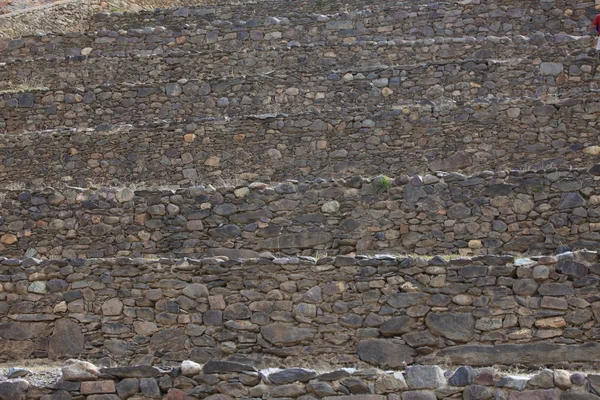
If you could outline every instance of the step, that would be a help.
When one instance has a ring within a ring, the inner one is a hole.
[[[470,83],[484,86],[485,82],[493,81],[494,85],[477,90],[478,96],[510,94],[531,95],[539,89],[552,90],[555,83],[546,74],[560,71],[561,67],[553,63],[562,64],[562,69],[569,77],[559,88],[563,91],[570,88],[587,86],[598,81],[595,77],[598,65],[598,58],[585,54],[560,56],[544,54],[506,59],[488,60],[484,58],[450,59],[411,63],[393,55],[391,51],[381,52],[377,46],[353,47],[338,45],[320,46],[296,46],[291,48],[257,49],[246,52],[224,50],[218,51],[185,52],[177,50],[145,57],[128,55],[114,56],[93,55],[67,58],[8,59],[0,68],[0,91],[10,90],[19,85],[32,87],[36,86],[59,89],[108,83],[117,84],[128,82],[152,83],[202,77],[207,80],[245,75],[250,71],[256,74],[289,74],[309,79],[319,74],[327,76],[334,72],[343,77],[347,72],[355,73],[362,72],[366,75],[371,71],[387,68],[401,71],[401,82],[413,81],[418,88],[440,83],[451,92],[456,88]],[[556,71],[547,69],[552,65],[558,67]],[[460,97],[465,93],[455,94]]]
[[[477,256],[460,258],[395,256],[383,254],[367,257],[264,257],[229,259],[223,257],[146,259],[123,257],[43,260],[29,259],[1,259],[0,271],[6,282],[1,342],[8,350],[1,355],[25,366],[34,364],[39,376],[61,376],[59,371],[44,371],[42,356],[54,359],[86,358],[102,368],[75,360],[64,362],[64,378],[51,383],[36,381],[30,387],[24,379],[4,380],[3,389],[21,399],[40,399],[40,393],[57,398],[81,397],[88,393],[104,393],[90,399],[121,398],[114,391],[139,398],[188,399],[199,393],[216,392],[211,399],[244,398],[247,392],[255,398],[297,398],[304,393],[332,394],[324,400],[386,400],[401,395],[406,399],[421,399],[484,398],[496,392],[512,399],[588,399],[585,382],[596,382],[598,375],[591,372],[600,348],[593,313],[598,307],[586,301],[597,293],[596,253],[584,251],[550,257]],[[583,278],[572,277],[574,269],[590,272]],[[530,278],[513,278],[516,270]],[[521,304],[523,296],[535,305]],[[557,370],[538,369],[541,364]],[[572,375],[562,368],[580,371]],[[20,396],[29,387],[29,396]],[[349,387],[356,394],[348,397]],[[408,287],[420,288],[407,293]],[[570,340],[575,332],[578,340]]]
[[[306,393],[316,393],[326,400],[345,400],[350,387],[354,392],[365,392],[372,388],[375,394],[354,395],[354,399],[365,400],[382,400],[395,397],[405,393],[405,398],[451,399],[445,395],[451,390],[456,398],[472,398],[472,393],[483,394],[499,393],[515,398],[522,397],[523,388],[537,388],[540,382],[544,382],[544,389],[525,390],[524,396],[545,396],[557,399],[593,399],[591,393],[565,389],[567,382],[595,382],[597,374],[577,372],[570,361],[568,370],[534,370],[533,365],[541,360],[553,360],[557,365],[561,365],[559,360],[591,360],[591,352],[600,348],[596,343],[563,345],[549,343],[535,344],[501,344],[496,347],[491,345],[454,346],[456,356],[461,349],[468,348],[469,353],[460,358],[473,360],[473,367],[464,365],[460,367],[446,364],[389,367],[389,363],[393,364],[412,359],[410,351],[402,345],[383,339],[363,339],[364,346],[360,352],[365,359],[383,360],[387,363],[376,369],[358,360],[355,348],[346,355],[344,345],[333,345],[352,335],[359,336],[361,331],[367,329],[373,333],[387,330],[405,321],[410,328],[412,320],[400,317],[385,317],[362,310],[358,314],[334,315],[333,320],[340,320],[339,328],[325,335],[328,339],[322,346],[304,346],[312,354],[300,353],[301,346],[295,346],[291,354],[278,347],[264,349],[265,353],[282,352],[281,359],[271,359],[260,353],[244,354],[243,362],[228,362],[228,353],[215,352],[199,355],[200,351],[175,351],[167,345],[185,342],[183,338],[190,334],[190,342],[194,341],[199,330],[182,333],[176,330],[167,331],[170,340],[164,340],[165,333],[155,335],[161,339],[142,344],[141,349],[163,347],[167,352],[164,358],[171,360],[168,367],[162,364],[163,358],[156,356],[156,366],[148,362],[147,354],[136,346],[132,365],[104,369],[102,361],[87,357],[93,363],[74,362],[62,362],[65,376],[77,368],[100,371],[101,379],[90,373],[93,379],[72,385],[60,383],[43,388],[37,382],[22,384],[28,380],[7,381],[4,386],[19,394],[22,400],[38,399],[40,390],[46,392],[48,397],[78,397],[80,393],[100,391],[111,392],[116,390],[121,393],[133,394],[134,398],[141,392],[147,395],[138,397],[172,399],[193,399],[192,394],[219,391],[211,399],[228,398],[241,398],[244,393],[261,395],[265,398],[279,398],[283,395]],[[269,317],[269,312],[257,312],[253,322],[232,320],[220,321],[228,324],[233,338],[246,338],[252,345],[245,343],[244,348],[253,348],[262,328],[259,318]],[[512,360],[518,365],[523,358],[523,352],[528,355],[530,369],[523,368],[516,373],[507,372],[511,367],[478,368],[486,357],[493,354],[495,359]],[[35,371],[45,375],[58,375],[60,370],[56,361],[37,360]],[[230,300],[230,306],[244,309],[253,304],[271,304],[273,301],[247,301],[242,296],[242,300]],[[76,322],[66,323],[57,322],[54,337],[58,337],[62,329],[74,328],[79,334],[81,329]],[[491,384],[485,386],[475,383],[476,376],[480,382],[487,376],[493,376],[505,390],[500,391]],[[307,307],[313,309],[311,305],[298,301],[298,318],[306,321],[307,317],[301,310]],[[210,375],[213,386],[209,387],[203,382],[191,379],[195,376]],[[412,330],[404,334],[408,339],[417,338],[421,335],[431,337],[429,332],[421,333]],[[123,362],[123,356],[108,345],[104,351]],[[183,358],[184,354],[203,364],[188,360],[176,364],[172,358]],[[154,322],[136,321],[138,330],[144,326],[154,327]],[[66,346],[60,346],[53,344],[70,357],[74,352]],[[362,323],[357,328],[344,329],[351,317],[354,323]],[[144,376],[144,372],[150,376],[143,377],[141,388],[139,378],[124,378],[123,375]],[[251,332],[238,332],[233,328],[241,326],[252,328]],[[9,322],[6,329],[17,332],[19,325]],[[183,304],[196,301],[182,295],[178,300]],[[190,317],[186,310],[173,314],[186,319]],[[296,335],[307,331],[291,329],[294,325],[289,325],[289,332]],[[125,344],[129,342],[129,330],[122,333]],[[489,317],[480,317],[481,325],[490,323]],[[353,368],[348,368],[347,358],[356,360]],[[326,322],[307,329],[316,329],[321,326],[331,329]],[[105,326],[110,330],[109,322],[99,322],[95,327]],[[110,395],[97,395],[91,399],[110,398]],[[429,390],[424,391],[411,390],[426,385]],[[512,333],[518,331],[516,326],[503,331]],[[304,344],[312,344],[311,339],[302,337]],[[33,346],[29,349],[19,348],[25,352],[39,349]],[[105,302],[117,300],[122,303],[118,298],[104,298]],[[364,318],[370,328],[361,328]],[[144,332],[148,339],[153,338],[154,334]],[[451,386],[453,382],[460,382],[460,387]],[[339,334],[338,329],[352,332]],[[284,325],[275,325],[276,329],[282,329]],[[182,387],[179,381],[185,381],[187,385]],[[369,324],[376,318],[375,327]],[[255,290],[260,298],[266,297]],[[422,300],[425,307],[427,295]],[[502,321],[502,316],[492,321]],[[173,380],[171,376],[177,376],[179,380]],[[122,376],[116,378],[111,372]],[[273,328],[264,328],[268,333]],[[166,297],[163,301],[174,301]],[[485,333],[488,337],[496,333]],[[182,322],[182,328],[189,325]],[[308,369],[306,365],[319,370]],[[141,315],[144,308],[139,306]],[[130,296],[123,295],[125,301]],[[272,313],[277,318],[277,310]],[[336,378],[341,383],[331,381]],[[132,312],[139,308],[131,307]],[[315,330],[315,335],[322,335]],[[80,350],[83,356],[83,345]]]
[[[164,27],[151,26],[138,29],[115,31],[100,30],[83,33],[72,32],[67,34],[26,37],[3,43],[0,47],[2,57],[17,56],[38,56],[42,54],[56,54],[57,56],[86,54],[95,50],[103,51],[154,50],[160,48],[164,51],[174,47],[188,48],[192,47],[197,50],[214,48],[233,49],[250,48],[262,45],[300,44],[317,43],[351,43],[365,41],[373,41],[377,42],[394,40],[399,42],[423,39],[436,40],[476,37],[482,38],[489,37],[518,37],[526,35],[536,36],[538,43],[544,35],[551,35],[551,31],[545,30],[538,32],[529,30],[517,33],[511,32],[472,32],[468,34],[457,33],[450,30],[431,34],[429,38],[402,30],[406,25],[403,20],[386,23],[381,29],[347,29],[342,25],[323,22],[312,28],[307,25],[267,25],[256,27],[230,27],[225,24],[217,26],[204,26],[198,29],[194,26]],[[568,40],[571,35],[555,33],[561,42]],[[592,38],[588,37],[588,45],[593,49]],[[341,23],[349,24],[348,20]],[[589,32],[582,35],[588,36]]]
[[[311,57],[322,48],[323,54],[319,58],[351,57],[357,54],[366,56],[370,53],[381,52],[386,54],[390,62],[424,62],[449,59],[483,58],[500,59],[523,57],[560,57],[577,52],[593,50],[595,46],[593,39],[588,36],[579,37],[560,34],[554,35],[535,34],[530,37],[523,36],[445,37],[411,40],[387,35],[375,40],[359,40],[352,38],[345,40],[335,37],[328,41],[299,42],[290,38],[286,39],[271,39],[258,41],[233,39],[216,42],[207,39],[205,34],[197,36],[179,36],[177,32],[163,31],[163,37],[145,35],[133,41],[114,38],[81,36],[74,39],[63,37],[42,37],[30,38],[6,49],[0,56],[0,62],[6,62],[14,58],[65,57],[78,57],[84,54],[112,56],[130,55],[135,56],[149,56],[155,54],[168,54],[178,50],[190,52],[200,52],[215,50],[236,51],[245,53],[263,50],[275,50],[280,49],[284,52],[299,46],[294,52],[309,49]],[[100,39],[110,39],[107,43]],[[186,38],[178,41],[178,37]],[[347,56],[340,55],[348,52]]]
[[[202,27],[213,25],[236,27],[251,26],[255,28],[265,25],[277,24],[277,19],[291,27],[304,26],[307,31],[312,27],[340,25],[344,29],[371,30],[381,29],[393,23],[403,35],[432,36],[456,36],[490,32],[497,34],[527,34],[534,31],[554,33],[586,34],[587,30],[596,14],[593,2],[541,7],[539,1],[511,2],[474,4],[454,1],[432,3],[420,1],[373,4],[341,2],[337,8],[334,3],[329,9],[334,12],[325,12],[314,6],[314,1],[296,2],[279,1],[229,7],[188,7],[137,13],[96,14],[92,19],[91,30],[113,30],[137,28],[156,24],[166,26],[196,25]]]
[[[460,258],[395,256],[383,254],[367,257],[264,257],[229,259],[223,257],[146,259],[123,257],[43,260],[2,258],[0,268],[6,286],[2,324],[3,361],[34,367],[39,376],[61,376],[59,371],[46,371],[40,356],[53,358],[52,366],[60,365],[57,359],[84,358],[99,366],[75,360],[64,362],[63,379],[29,384],[23,379],[4,380],[2,389],[21,399],[39,399],[41,393],[50,398],[79,398],[88,393],[104,393],[90,399],[119,398],[128,393],[138,398],[188,399],[201,397],[193,394],[217,393],[211,399],[244,398],[243,392],[258,398],[296,398],[305,393],[331,394],[324,400],[356,400],[415,399],[485,398],[495,392],[512,399],[594,399],[586,394],[587,382],[598,382],[593,369],[599,349],[593,311],[598,307],[586,301],[597,293],[596,253],[584,251],[550,257],[477,256]],[[574,269],[590,272],[583,278],[572,277]],[[513,278],[516,270],[530,278]],[[535,305],[521,304],[523,296]],[[556,370],[539,369],[540,364]],[[407,293],[408,287],[420,288]],[[578,340],[570,340],[575,332]]]
[[[421,177],[395,176],[390,176],[389,185],[377,185],[370,179],[356,176],[348,180],[318,180],[303,183],[289,182],[250,185],[241,182],[219,187],[195,187],[173,191],[166,188],[134,190],[119,188],[82,189],[68,188],[32,190],[20,189],[4,191],[1,245],[4,257],[66,258],[73,259],[100,257],[200,257],[217,248],[239,249],[255,256],[262,250],[294,255],[312,255],[363,254],[387,252],[397,254],[553,254],[565,247],[598,249],[600,245],[600,215],[596,209],[599,188],[596,172],[567,168],[535,172],[483,172],[470,176],[454,173],[442,173]]]
[[[483,85],[458,82],[455,88],[446,92],[435,79],[419,81],[431,85],[427,89],[412,80],[402,87],[402,72],[397,69],[383,69],[349,75],[333,74],[307,77],[274,73],[268,74],[241,76],[228,79],[176,81],[141,84],[128,83],[92,85],[80,88],[52,89],[42,89],[13,93],[9,91],[0,95],[0,133],[17,133],[25,130],[48,129],[66,126],[87,127],[107,122],[115,124],[162,119],[182,120],[193,117],[220,116],[231,117],[250,114],[283,113],[353,107],[375,107],[408,104],[415,99],[453,101],[470,100],[478,97],[480,86],[486,86],[486,80]],[[589,92],[589,88],[574,88],[573,92]],[[539,97],[536,88],[531,90],[534,100]],[[554,76],[548,76],[548,83],[555,81]],[[511,90],[518,97],[528,97]]]
[[[0,156],[0,180],[6,184],[34,183],[38,184],[91,186],[135,183],[143,185],[191,185],[238,177],[267,181],[337,177],[346,178],[355,175],[399,174],[443,170],[478,171],[490,169],[560,166],[588,167],[597,162],[598,114],[600,106],[595,92],[553,105],[532,99],[486,101],[482,99],[469,102],[418,102],[402,107],[398,106],[377,110],[347,108],[325,112],[250,116],[227,119],[189,119],[184,123],[168,122],[136,126],[99,126],[97,130],[75,129],[0,136],[0,147],[5,151]]]

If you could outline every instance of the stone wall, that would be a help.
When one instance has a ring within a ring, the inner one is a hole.
[[[62,368],[63,378],[57,382],[44,387],[32,386],[23,378],[0,383],[0,395],[12,395],[16,398],[50,400],[84,396],[91,400],[144,399],[188,400],[200,398],[226,400],[238,398],[296,398],[307,400],[322,398],[326,400],[387,400],[496,399],[531,400],[536,399],[562,400],[597,399],[600,392],[600,375],[544,369],[531,376],[510,376],[491,368],[477,369],[466,367],[446,371],[436,366],[412,366],[403,371],[394,371],[341,369],[324,372],[298,368],[259,370],[245,363],[213,361],[200,365],[187,361],[175,368],[158,368],[146,365],[128,367],[98,368],[91,364],[79,361],[68,363]]]
[[[222,359],[246,360],[262,366],[334,365],[339,366],[373,365],[385,368],[401,368],[412,363],[485,366],[518,364],[531,367],[543,365],[576,368],[597,368],[600,303],[598,299],[599,268],[597,252],[579,252],[517,260],[510,256],[485,256],[449,259],[435,257],[428,260],[388,256],[321,258],[317,260],[306,257],[235,259],[219,256],[201,259],[72,259],[68,260],[4,259],[0,260],[0,356],[3,360],[48,357],[52,360],[79,356],[103,364],[159,364],[190,359],[197,362]]]
[[[371,79],[364,79],[357,73],[357,80],[345,81],[338,75],[323,82],[317,77],[309,82],[283,77],[248,76],[227,80],[217,79],[204,81],[192,80],[154,84],[90,85],[84,89],[72,87],[61,90],[42,90],[34,92],[0,94],[0,129],[6,133],[57,128],[63,126],[94,127],[104,123],[123,124],[132,121],[149,121],[168,120],[183,121],[212,116],[241,117],[269,113],[294,113],[359,108],[366,110],[396,110],[424,107],[436,105],[444,112],[443,116],[453,122],[473,124],[468,120],[480,104],[498,104],[500,110],[472,116],[475,121],[504,126],[508,108],[515,109],[508,115],[518,123],[498,129],[509,131],[526,132],[535,119],[535,129],[539,132],[540,128],[556,128],[553,117],[560,115],[563,129],[579,134],[598,131],[595,127],[598,117],[598,100],[595,91],[581,91],[576,98],[537,98],[519,97],[515,99],[479,98],[456,99],[444,97],[444,90],[437,84],[427,91],[429,99],[419,99],[419,93],[411,95],[415,100],[404,97],[412,90],[400,88],[400,70],[386,69],[372,72]],[[418,121],[418,114],[412,117]]]
[[[289,83],[305,86],[302,90],[304,96],[355,89],[352,82],[361,81],[363,86],[387,87],[404,99],[437,99],[442,97],[454,100],[463,100],[493,96],[497,98],[560,94],[597,87],[598,60],[583,56],[558,56],[525,57],[501,61],[485,59],[443,60],[411,63],[399,57],[391,61],[392,52],[378,52],[376,46],[365,46],[351,51],[335,53],[336,57],[326,57],[332,48],[300,46],[286,51],[259,49],[247,52],[229,50],[190,52],[176,50],[145,57],[132,55],[115,57],[95,55],[51,59],[47,57],[31,60],[17,58],[6,60],[0,80],[0,91],[10,91],[13,86],[23,82],[33,82],[37,85],[56,89],[107,84],[172,82],[202,76],[207,83],[226,74],[228,79],[220,79],[221,85],[232,85],[250,75],[261,74],[275,78],[288,74]],[[382,78],[388,78],[388,84],[383,86]]]
[[[227,32],[186,29],[174,27],[150,27],[142,29],[114,31],[104,31],[28,37],[0,43],[0,54],[6,58],[67,57],[77,57],[83,55],[115,55],[128,54],[145,56],[166,53],[173,50],[192,51],[216,50],[239,51],[273,47],[283,52],[298,47],[317,47],[316,52],[328,45],[337,45],[336,49],[325,54],[330,58],[335,57],[336,52],[357,51],[363,47],[367,50],[376,47],[381,52],[386,51],[390,61],[412,59],[427,61],[445,59],[491,58],[498,59],[513,57],[563,55],[573,52],[593,49],[594,38],[590,36],[574,36],[560,33],[554,34],[542,32],[529,35],[501,35],[425,38],[413,38],[385,34],[380,37],[363,37],[359,36],[343,37],[336,36],[314,37],[305,33],[301,36],[294,32],[282,32],[279,25],[270,25],[258,30],[250,28],[241,32]]]
[[[258,182],[216,189],[200,187],[176,190],[86,190],[74,188],[3,192],[0,223],[2,251],[4,255],[72,258],[155,255],[160,256],[198,256],[213,248],[240,248],[259,251],[266,249],[292,254],[346,254],[354,252],[385,251],[425,254],[462,253],[552,253],[569,247],[597,249],[600,238],[598,172],[595,166],[590,172],[564,169],[544,172],[485,172],[469,177],[456,173],[397,178],[388,191],[379,177],[374,182],[358,177],[335,181],[318,180],[311,183],[286,182],[272,186]]]
[[[393,31],[400,36],[422,36],[426,37],[457,36],[476,34],[514,34],[521,35],[539,31],[557,33],[587,34],[591,21],[596,14],[594,2],[550,1],[529,0],[525,1],[504,1],[500,3],[492,3],[479,0],[449,3],[443,2],[429,3],[416,0],[397,2],[366,3],[358,0],[347,1],[331,0],[322,2],[304,1],[260,1],[250,7],[240,4],[216,6],[208,8],[187,7],[176,9],[164,9],[133,14],[124,13],[102,14],[95,16],[97,30],[110,29],[137,28],[150,25],[214,24],[225,21],[226,27],[258,26],[276,23],[270,16],[278,18],[282,23],[296,29],[308,24],[312,19],[316,29],[343,30],[346,36],[363,35],[378,35]],[[345,9],[349,12],[339,12]]]
[[[268,114],[229,119],[219,118],[190,118],[189,123],[156,123],[136,127],[105,124],[94,130],[87,129],[46,131],[16,135],[0,135],[0,144],[6,151],[0,153],[0,176],[5,184],[28,182],[56,185],[60,182],[84,187],[102,184],[119,186],[134,181],[144,185],[194,185],[224,179],[237,178],[279,182],[288,178],[306,180],[321,178],[384,174],[394,176],[444,170],[476,171],[509,169],[515,167],[541,169],[552,167],[588,167],[598,161],[598,102],[594,94],[589,102],[581,98],[554,104],[544,104],[531,99],[527,104],[508,99],[501,101],[478,101],[465,105],[424,102],[389,110],[370,111],[363,108],[327,112],[299,113],[294,115]],[[132,111],[119,104],[123,119]],[[82,108],[87,105],[80,103],[66,105]],[[114,114],[106,114],[107,119],[115,119]]]

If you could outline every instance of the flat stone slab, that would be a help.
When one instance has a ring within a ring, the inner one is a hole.
[[[596,362],[600,351],[600,343],[590,343],[579,345],[563,345],[547,343],[532,343],[530,344],[501,344],[492,346],[488,345],[464,345],[443,349],[437,353],[438,359],[446,359],[449,363],[457,365],[486,366],[497,364],[503,365],[518,364],[544,364],[549,365],[561,362]]]

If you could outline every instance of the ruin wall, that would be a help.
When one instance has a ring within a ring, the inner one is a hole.
[[[105,365],[157,365],[189,359],[199,363],[223,359],[245,359],[256,365],[322,365],[326,363],[342,366],[368,365],[399,370],[412,363],[479,366],[512,365],[594,368],[597,364],[600,307],[599,294],[600,269],[597,252],[578,252],[559,255],[516,259],[510,256],[486,256],[447,259],[437,256],[429,259],[386,256],[368,257],[261,257],[241,260],[219,256],[201,259],[134,259],[130,258],[37,260],[33,259],[0,259],[0,353],[3,360],[47,357],[54,359],[81,357]]]
[[[253,257],[263,250],[279,251],[289,254],[345,254],[357,252],[385,252],[431,254],[457,253],[464,254],[524,253],[545,254],[572,248],[597,249],[600,242],[598,166],[588,171],[567,169],[535,172],[484,172],[470,177],[457,173],[407,177],[366,179],[358,176],[345,180],[330,181],[321,179],[313,182],[286,182],[270,186],[260,182],[219,188],[197,187],[175,190],[147,190],[115,189],[87,190],[75,188],[3,191],[0,222],[2,253],[7,256],[22,257],[26,255],[47,258],[97,258],[115,256],[200,256],[215,248],[244,249]]]

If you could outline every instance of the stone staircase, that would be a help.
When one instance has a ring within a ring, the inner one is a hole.
[[[596,370],[600,317],[598,253],[600,238],[599,60],[587,30],[595,13],[594,3],[556,0],[404,2],[271,0],[93,15],[89,31],[45,34],[0,41],[0,360],[86,358],[104,369],[84,364],[66,367],[63,381],[35,387],[17,379],[0,383],[0,399],[186,399],[279,398],[359,400],[464,399],[600,399],[600,376],[544,370],[531,379],[504,377],[486,367],[494,365]],[[271,369],[300,366],[319,369]],[[447,375],[436,364],[448,365]]]

